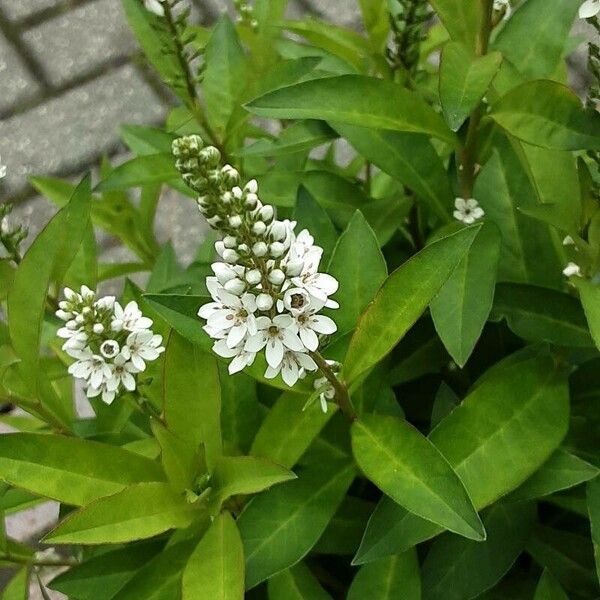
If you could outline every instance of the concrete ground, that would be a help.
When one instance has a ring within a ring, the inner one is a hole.
[[[8,174],[0,186],[0,200],[17,202],[16,214],[30,229],[30,238],[37,234],[54,212],[54,208],[47,200],[36,195],[28,183],[28,176],[44,174],[77,178],[82,172],[97,165],[101,156],[106,154],[120,160],[126,154],[118,136],[118,126],[122,123],[161,124],[169,107],[170,97],[150,69],[146,68],[124,18],[119,0],[0,0],[0,163],[8,165]],[[161,240],[173,239],[178,254],[183,261],[190,260],[200,232],[189,226],[190,219],[198,219],[192,202],[182,200],[173,194],[165,194],[161,202],[157,221]],[[347,26],[357,26],[361,18],[355,0],[290,0],[290,16],[312,13]],[[57,517],[57,504],[48,503],[6,519],[9,535],[21,540],[35,540]],[[230,4],[224,0],[191,0],[197,20],[208,23]],[[580,52],[571,60],[573,80],[581,88],[585,54]],[[104,259],[118,259],[120,251],[106,240],[103,247]],[[33,585],[30,598],[42,598]],[[62,597],[51,593],[52,598]]]

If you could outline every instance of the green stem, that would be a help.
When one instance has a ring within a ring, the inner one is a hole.
[[[48,559],[34,560],[33,557],[16,556],[9,554],[0,555],[0,561],[10,562],[15,564],[26,565],[37,567],[68,567],[80,564],[78,560],[74,559]]]
[[[339,379],[324,358],[317,352],[311,352],[310,355],[313,359],[323,374],[331,384],[335,391],[335,401],[344,415],[352,422],[358,418],[354,407],[351,400],[345,383]]]

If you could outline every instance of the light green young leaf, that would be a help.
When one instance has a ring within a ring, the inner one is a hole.
[[[600,477],[597,476],[587,484],[587,507],[590,520],[592,540],[593,544],[597,575],[600,582]]]
[[[540,579],[535,592],[534,600],[570,600],[560,585],[549,571],[545,569]]]
[[[591,335],[597,347],[600,349],[600,285],[595,284],[590,281],[582,279],[577,279],[576,284],[579,291],[580,297],[588,324]]]
[[[129,485],[141,482],[159,482],[165,479],[159,464],[115,446],[54,435],[27,433],[0,435],[0,479],[39,495],[77,506],[81,506],[101,497],[119,492]]]
[[[583,108],[577,95],[566,86],[548,80],[529,81],[512,90],[492,106],[490,117],[513,136],[526,142],[546,148],[558,150],[600,150],[600,115],[595,110]]]
[[[518,504],[510,505],[496,504],[486,512],[483,520],[487,534],[486,542],[475,542],[446,533],[434,542],[423,565],[423,600],[462,600],[466,598],[475,598],[496,584],[508,571],[524,549],[536,519],[535,504]]]
[[[310,118],[380,129],[387,129],[428,134],[452,144],[456,143],[454,135],[448,129],[440,116],[435,113],[419,95],[391,82],[357,75],[344,75],[299,83],[267,94],[249,103],[246,108],[259,116],[286,119],[301,119]]]
[[[371,47],[374,52],[381,53],[383,50],[387,41],[390,29],[389,16],[387,5],[387,0],[359,0],[364,25],[369,37]]]
[[[331,461],[327,464],[315,465],[300,472],[298,479],[276,487],[254,498],[247,506],[238,520],[246,558],[246,589],[250,589],[271,576],[294,565],[308,553],[320,537],[342,501],[355,476],[355,467],[346,461]]]
[[[141,155],[161,153],[171,154],[172,142],[176,136],[169,132],[159,128],[140,125],[128,124],[130,125],[122,125],[119,130],[121,138],[131,151],[137,155]]]
[[[217,460],[211,482],[217,503],[221,504],[231,496],[255,494],[271,487],[277,484],[292,480],[296,478],[295,474],[282,466],[269,460],[250,456],[221,457]]]
[[[163,402],[165,419],[169,429],[195,449],[203,442],[205,448],[207,464],[211,471],[217,459],[222,453],[221,426],[220,422],[221,396],[219,376],[216,359],[212,356],[203,352],[173,331],[168,342],[164,360]]]
[[[387,275],[387,266],[374,233],[361,212],[357,211],[340,237],[336,245],[327,271],[337,279],[340,285],[334,297],[341,307],[332,314],[338,328],[337,336],[343,335],[353,330],[360,315],[368,304],[374,297]]]
[[[224,512],[217,517],[203,537],[190,557],[183,574],[182,600],[198,600],[202,598],[218,600],[240,600],[244,595],[244,558],[242,542],[235,522],[229,513]]]
[[[465,46],[473,52],[478,49],[479,39],[479,34],[483,20],[483,4],[480,2],[473,2],[470,0],[432,0],[431,4],[437,13],[440,19],[454,41],[462,42]]]
[[[414,324],[460,262],[472,243],[479,230],[479,226],[465,228],[452,235],[434,242],[405,263],[389,276],[372,302],[361,316],[350,345],[344,366],[344,374],[347,381],[354,381],[388,354],[402,337]]]
[[[29,576],[30,570],[28,567],[24,567],[18,570],[6,585],[2,593],[2,600],[28,600],[29,596]]]
[[[485,530],[460,479],[437,449],[416,429],[402,419],[380,415],[366,415],[352,424],[352,446],[354,456],[363,473],[387,495],[406,509],[440,526],[472,539],[485,540]]]
[[[572,454],[559,448],[552,455],[532,476],[506,498],[506,502],[517,502],[544,497],[581,484],[594,478],[600,473],[600,469]]]
[[[359,570],[352,583],[348,592],[347,600],[421,600],[421,578],[418,559],[414,549],[407,552],[379,560],[363,567]]]
[[[110,174],[96,186],[95,191],[102,192],[124,190],[149,184],[162,183],[173,183],[180,180],[180,174],[175,167],[175,161],[171,153],[155,153],[136,157],[114,168]],[[190,189],[189,195],[193,194]]]
[[[502,59],[502,54],[495,52],[482,56],[476,56],[460,43],[449,43],[443,48],[440,69],[440,98],[445,119],[451,129],[457,131],[484,96],[499,69]]]
[[[438,333],[450,355],[460,367],[464,366],[471,354],[487,320],[492,307],[501,242],[499,231],[492,223],[485,223],[480,230],[468,251],[448,280],[430,304],[431,315]]]
[[[153,537],[170,529],[187,527],[192,521],[197,508],[186,501],[183,493],[175,492],[169,484],[158,482],[135,484],[114,495],[101,498],[70,515],[45,537],[46,541],[56,544],[96,544],[121,543]]]
[[[322,588],[318,581],[308,568],[302,562],[270,578],[268,582],[268,594],[269,600],[331,600],[331,596]]]
[[[451,186],[447,173],[441,160],[430,140],[421,134],[377,130],[350,124],[331,122],[334,129],[342,136],[347,139],[352,146],[369,161],[401,183],[407,186],[421,199],[425,202],[436,216],[444,222],[448,221],[450,209],[454,199],[451,193]]]

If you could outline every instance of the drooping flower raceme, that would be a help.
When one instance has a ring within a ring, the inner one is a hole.
[[[137,388],[136,376],[146,369],[146,363],[156,360],[163,351],[162,336],[154,334],[151,328],[153,321],[143,316],[136,302],[130,302],[123,308],[112,295],[96,299],[96,294],[86,286],[82,286],[79,293],[68,288],[64,290],[64,300],[60,302],[56,314],[66,325],[59,329],[57,335],[65,340],[62,349],[76,361],[69,368],[69,372],[73,377],[85,380],[87,397],[100,397],[109,405],[124,390],[131,392]]]
[[[485,215],[484,211],[476,200],[472,198],[469,199],[457,198],[455,200],[455,208],[453,215],[455,219],[469,225],[481,218]]]
[[[216,242],[215,248],[220,260],[212,265],[214,276],[208,277],[206,282],[212,301],[199,308],[198,316],[207,321],[203,328],[215,341],[213,349],[220,356],[231,359],[228,372],[235,373],[252,364],[258,353],[264,352],[267,364],[265,377],[273,378],[280,374],[287,385],[292,386],[309,371],[317,371],[317,365],[309,353],[317,351],[323,337],[334,333],[337,328],[331,317],[321,314],[322,308],[337,308],[338,304],[330,297],[337,291],[338,283],[332,276],[318,271],[323,251],[307,230],[295,233],[296,222],[277,219],[273,206],[260,202],[257,182],[253,179],[241,188],[239,173],[230,165],[220,166],[221,154],[214,146],[204,147],[201,137],[193,135],[174,140],[173,147],[176,165],[186,183],[199,193],[198,206],[210,225],[222,233],[222,239]]]

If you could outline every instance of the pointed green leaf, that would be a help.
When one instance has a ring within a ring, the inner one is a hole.
[[[560,585],[548,570],[545,569],[540,579],[535,592],[534,600],[569,600],[568,597]]]
[[[208,598],[216,600],[240,600],[244,595],[244,558],[242,542],[235,522],[229,513],[223,512],[216,518],[192,554],[183,573],[183,591],[182,600],[196,600],[202,598]]]
[[[600,581],[600,477],[597,477],[587,484],[587,501],[588,511],[590,519],[592,539],[598,580]]]
[[[595,284],[588,280],[578,279],[575,283],[579,291],[581,300],[592,337],[597,347],[600,349],[600,285]]]
[[[480,2],[475,2],[468,0],[432,0],[432,5],[453,40],[461,42],[472,51],[476,50],[478,45],[479,33],[483,19],[483,10],[484,4]]]
[[[479,226],[464,228],[456,233],[433,243],[407,261],[388,277],[373,301],[361,316],[351,342],[344,365],[344,373],[347,380],[352,382],[386,356],[417,320],[465,255],[479,230]]]
[[[24,567],[17,571],[7,584],[2,592],[2,600],[28,600],[29,596],[29,568]]]
[[[323,589],[315,577],[303,563],[298,563],[297,565],[278,574],[269,579],[268,586],[268,592],[269,600],[331,600],[331,596]]]
[[[95,190],[103,192],[120,190],[124,190],[149,184],[169,182],[180,179],[180,174],[175,167],[175,160],[170,152],[138,156],[118,166],[102,181],[96,186]]]

